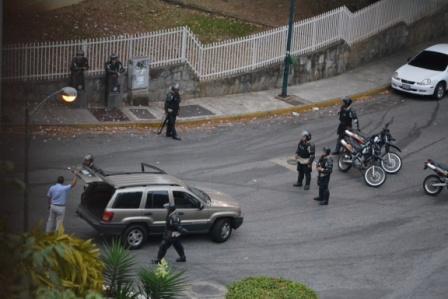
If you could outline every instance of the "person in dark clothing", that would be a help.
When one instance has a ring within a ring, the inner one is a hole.
[[[82,165],[85,168],[89,169],[102,175],[104,175],[105,174],[103,170],[95,166],[94,162],[94,158],[92,154],[87,154],[84,158]]]
[[[317,164],[318,177],[319,195],[318,197],[314,198],[314,200],[319,201],[321,205],[328,205],[329,199],[329,186],[330,176],[332,172],[333,166],[333,161],[331,157],[330,158],[331,149],[327,147],[323,147],[323,153],[320,158]]]
[[[84,55],[84,51],[80,50],[76,53],[76,56],[72,59],[70,67],[71,75],[71,86],[77,89],[78,90],[84,90],[85,88],[85,84],[84,71],[88,70],[89,69],[88,60]]]
[[[306,130],[302,132],[302,137],[298,144],[295,157],[298,163],[297,164],[298,178],[297,183],[294,184],[295,187],[302,187],[303,178],[305,177],[306,181],[305,182],[304,190],[309,190],[310,186],[311,176],[312,164],[315,158],[315,147],[313,143],[311,143],[311,134]]]
[[[152,261],[155,263],[159,263],[164,257],[168,249],[173,245],[180,258],[175,261],[180,262],[186,262],[186,258],[183,247],[180,240],[181,235],[188,231],[182,227],[180,218],[178,214],[174,205],[168,203],[164,205],[168,210],[166,218],[166,226],[165,231],[163,235],[163,239],[158,251],[157,259]]]
[[[358,118],[355,111],[351,107],[353,101],[349,98],[343,98],[343,104],[340,109],[339,113],[339,120],[340,122],[338,126],[337,131],[338,137],[335,149],[333,154],[339,154],[340,148],[341,146],[340,141],[344,136],[344,131],[347,129],[352,129],[355,123],[359,131],[359,123]]]
[[[107,61],[105,65],[106,79],[106,97],[107,99],[108,93],[120,93],[120,90],[119,75],[125,71],[122,64],[119,60],[117,55],[113,53],[110,57],[109,61]]]
[[[164,107],[167,119],[167,124],[166,137],[171,137],[176,140],[182,140],[178,137],[175,126],[177,115],[179,114],[180,104],[181,100],[179,92],[179,84],[175,84],[175,85],[171,87],[170,91],[168,93],[166,98]]]

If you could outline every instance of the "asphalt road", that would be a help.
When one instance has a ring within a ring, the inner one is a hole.
[[[69,174],[62,169],[69,165],[78,164],[86,152],[94,153],[98,165],[107,170],[137,169],[141,161],[152,163],[196,186],[216,189],[231,195],[240,201],[246,220],[225,244],[215,244],[205,236],[191,236],[184,241],[188,262],[181,265],[174,263],[175,251],[171,248],[167,256],[175,269],[186,270],[191,282],[207,281],[225,285],[248,276],[259,275],[276,276],[303,282],[316,290],[322,298],[447,298],[448,287],[448,189],[435,198],[424,195],[421,181],[432,172],[423,170],[423,162],[428,158],[448,163],[448,117],[448,98],[439,102],[424,98],[407,98],[400,95],[386,93],[364,102],[355,104],[364,134],[378,132],[386,122],[392,120],[391,131],[402,148],[403,167],[398,175],[389,175],[384,185],[377,189],[367,187],[357,169],[344,174],[335,169],[330,182],[330,205],[321,207],[312,199],[317,193],[316,179],[313,175],[311,191],[305,191],[292,186],[296,178],[296,172],[285,164],[286,158],[293,155],[301,132],[305,128],[311,131],[318,151],[326,144],[334,147],[337,123],[336,108],[280,119],[258,120],[243,124],[225,124],[218,127],[180,130],[183,140],[179,142],[146,132],[107,132],[103,134],[85,134],[76,131],[67,135],[38,136],[32,142],[32,169],[30,179],[32,183],[31,222],[46,221],[47,213],[45,195],[48,187],[59,174]],[[95,231],[74,214],[83,187],[79,186],[72,192],[65,223],[66,230],[82,237],[92,237],[101,242]],[[155,257],[160,239],[154,238],[141,249],[134,252],[139,262],[145,266]],[[20,212],[20,203],[10,205],[10,215]]]

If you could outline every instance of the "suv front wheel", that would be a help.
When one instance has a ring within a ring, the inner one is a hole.
[[[231,220],[227,218],[223,219],[218,219],[215,223],[210,232],[212,240],[219,243],[224,242],[231,236],[232,231]]]
[[[144,243],[146,240],[147,235],[147,231],[145,227],[141,225],[130,225],[130,226],[126,228],[122,235],[122,241],[125,247],[132,250],[133,249],[137,249],[141,247]]]

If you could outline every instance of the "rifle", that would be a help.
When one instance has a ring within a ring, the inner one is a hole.
[[[161,124],[159,129],[157,133],[157,135],[159,135],[163,132],[162,131],[166,124],[168,120],[168,115],[166,115],[165,118]]]

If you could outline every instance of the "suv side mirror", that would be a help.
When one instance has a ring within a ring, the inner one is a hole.
[[[197,207],[199,210],[205,209],[204,208],[204,204],[202,202],[198,202]]]

